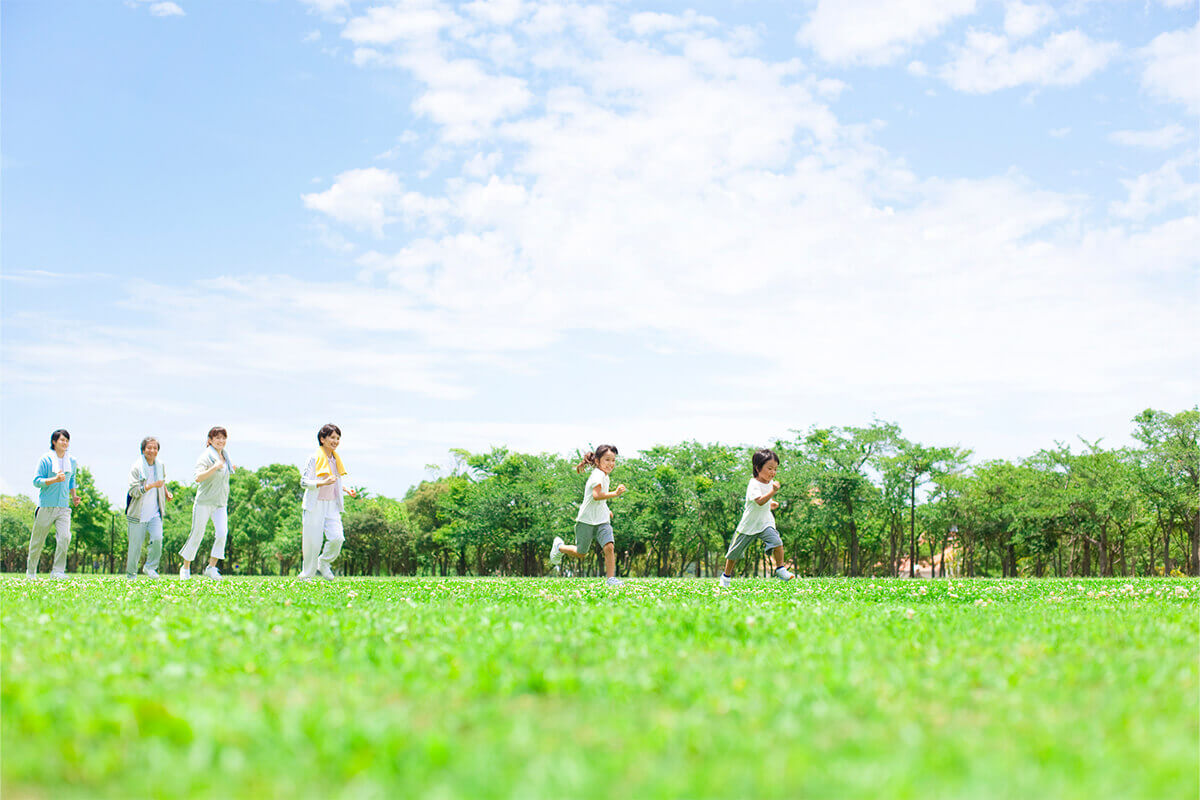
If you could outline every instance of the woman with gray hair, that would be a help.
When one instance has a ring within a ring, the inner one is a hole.
[[[166,487],[166,476],[165,465],[157,459],[161,445],[155,437],[149,436],[141,441],[141,456],[132,463],[130,474],[130,481],[127,494],[126,515],[128,526],[128,554],[126,568],[127,578],[131,580],[135,578],[143,544],[149,532],[149,545],[144,570],[145,574],[152,578],[159,578],[157,570],[161,556],[163,539],[163,518],[167,502],[174,496]]]

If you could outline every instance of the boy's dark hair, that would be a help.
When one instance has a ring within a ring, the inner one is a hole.
[[[576,466],[576,472],[581,473],[588,466],[596,467],[603,456],[610,452],[615,456],[619,452],[614,445],[603,444],[597,447],[595,451],[589,451],[583,456],[583,460]]]
[[[772,460],[779,464],[780,460],[773,450],[764,447],[753,454],[752,458],[753,476],[757,477],[765,465]]]
[[[321,427],[317,434],[318,444],[323,444],[324,439],[328,437],[331,433],[336,433],[340,438],[342,434],[341,430],[337,425],[330,423]]]
[[[70,433],[65,429],[57,429],[50,435],[50,444],[52,448],[60,437],[70,440]]]

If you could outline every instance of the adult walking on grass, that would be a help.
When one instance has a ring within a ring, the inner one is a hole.
[[[189,537],[180,553],[184,563],[180,571],[180,578],[186,579],[191,577],[191,564],[196,556],[209,520],[213,522],[215,537],[208,564],[203,573],[206,577],[216,580],[222,579],[216,563],[225,557],[225,548],[228,532],[228,505],[230,477],[235,468],[225,450],[228,434],[224,427],[214,427],[208,432],[206,448],[195,465],[194,479],[198,486],[193,508],[192,525]]]
[[[575,523],[575,545],[566,545],[560,537],[555,537],[550,553],[550,560],[553,565],[560,565],[564,553],[576,559],[583,559],[589,554],[593,540],[600,546],[604,557],[607,584],[619,585],[622,581],[615,576],[615,550],[613,529],[611,523],[612,513],[607,506],[607,500],[620,497],[627,491],[625,485],[621,484],[613,491],[609,492],[609,478],[616,464],[617,447],[605,444],[585,454],[582,461],[575,467],[578,474],[590,466],[592,470],[586,483],[583,499]]]
[[[319,572],[324,579],[331,581],[335,579],[330,565],[339,555],[344,539],[341,514],[344,509],[344,495],[356,496],[355,489],[343,489],[342,478],[347,472],[341,457],[336,451],[340,442],[341,430],[335,424],[325,424],[317,433],[319,447],[308,460],[301,475],[301,484],[305,491],[302,506],[302,563],[299,580],[310,580]]]
[[[50,435],[51,450],[41,457],[32,483],[39,489],[39,500],[28,550],[26,576],[35,577],[46,537],[51,527],[55,529],[55,550],[50,577],[58,579],[65,578],[68,550],[71,540],[71,507],[80,503],[76,488],[77,461],[67,454],[71,435],[64,429],[57,429]]]
[[[174,496],[166,487],[166,467],[158,458],[160,443],[155,437],[149,436],[143,439],[140,446],[141,454],[131,465],[129,486],[127,494],[126,515],[128,527],[128,551],[126,569],[126,577],[131,580],[135,579],[143,544],[149,534],[149,544],[144,569],[145,574],[151,578],[157,578],[163,543],[163,520],[167,503]]]

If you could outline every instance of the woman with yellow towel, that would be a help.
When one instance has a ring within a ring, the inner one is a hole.
[[[305,491],[302,506],[302,564],[299,580],[311,580],[318,572],[325,580],[334,580],[331,564],[337,557],[344,541],[344,535],[341,514],[344,508],[343,493],[352,497],[356,494],[355,489],[343,489],[342,478],[347,472],[340,456],[336,452],[341,436],[340,428],[333,424],[325,424],[317,433],[319,447],[307,462],[301,476],[301,484]]]

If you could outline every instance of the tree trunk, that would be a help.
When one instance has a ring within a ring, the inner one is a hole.
[[[1191,555],[1191,574],[1194,576],[1200,576],[1200,509],[1194,516],[1192,528],[1190,533]]]
[[[857,528],[854,517],[853,497],[848,500],[849,518],[850,540],[850,573],[851,577],[857,577],[859,574],[859,548]]]
[[[1170,541],[1174,526],[1174,513],[1172,511],[1168,513],[1168,522],[1164,529],[1164,577],[1169,577],[1172,570],[1172,566],[1170,550]]]
[[[1106,520],[1101,524],[1100,537],[1100,541],[1098,547],[1098,563],[1099,573],[1101,577],[1111,577],[1112,574],[1111,569],[1107,531],[1108,521]]]
[[[915,493],[916,477],[912,478],[911,489],[910,522],[910,578],[915,578],[916,562],[915,512]]]

